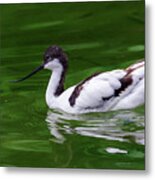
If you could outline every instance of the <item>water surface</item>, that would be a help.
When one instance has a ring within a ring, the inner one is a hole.
[[[105,71],[118,68],[123,68],[144,57],[144,4],[141,0],[136,2],[116,2],[82,3],[28,4],[0,5],[0,29],[1,33],[0,54],[0,91],[1,95],[0,118],[0,133],[1,137],[0,150],[0,166],[28,167],[49,167],[72,168],[90,168],[113,169],[144,169],[145,146],[144,137],[144,106],[131,110],[102,113],[92,113],[84,115],[71,115],[61,112],[49,110],[45,103],[44,96],[50,73],[49,71],[44,71],[36,75],[29,80],[16,84],[9,83],[10,80],[19,78],[28,73],[41,63],[44,50],[50,45],[55,44],[59,45],[65,50],[69,57],[69,68],[65,84],[66,88],[77,83],[84,78],[97,71]]]

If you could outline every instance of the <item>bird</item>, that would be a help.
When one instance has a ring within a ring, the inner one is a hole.
[[[77,84],[72,86],[65,90],[64,85],[65,78],[68,67],[68,57],[61,47],[57,45],[52,45],[46,49],[43,58],[43,63],[29,74],[17,80],[12,81],[15,82],[19,82],[23,81],[27,79],[41,70],[46,69],[51,71],[51,76],[48,83],[45,97],[47,105],[50,109],[55,109],[63,111],[67,113],[74,114],[81,114],[93,112],[103,112],[119,110],[128,109],[134,108],[143,104],[144,104],[144,83],[145,73],[144,69],[145,63],[144,59],[137,62],[124,69],[119,69],[103,72],[98,72],[93,74],[85,79],[81,81]]]

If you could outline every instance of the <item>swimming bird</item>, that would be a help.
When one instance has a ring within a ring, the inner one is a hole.
[[[144,61],[141,61],[134,64],[125,69],[120,69],[104,72],[96,73],[88,77],[77,84],[71,87],[64,91],[64,82],[67,69],[68,65],[68,58],[64,51],[58,45],[53,45],[48,48],[45,52],[43,58],[44,60],[42,64],[32,72],[26,76],[18,80],[13,81],[15,82],[19,82],[24,80],[30,77],[39,71],[43,69],[47,69],[51,71],[51,76],[47,87],[45,99],[47,104],[49,108],[54,109],[59,109],[64,111],[68,113],[77,114],[87,113],[92,112],[103,112],[116,110],[123,109],[127,109],[134,108],[144,103]]]

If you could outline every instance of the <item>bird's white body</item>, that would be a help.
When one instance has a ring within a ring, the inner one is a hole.
[[[133,108],[144,103],[144,61],[135,64],[131,66],[124,70],[115,70],[101,73],[92,77],[85,81],[80,84],[73,86],[66,90],[62,92],[59,96],[55,96],[54,93],[60,81],[61,75],[63,68],[59,62],[57,58],[55,60],[49,63],[45,67],[45,69],[52,69],[52,74],[49,81],[46,93],[46,101],[49,108],[60,109],[68,113],[78,114],[82,113],[95,112],[104,112],[113,110],[124,109],[128,109]],[[121,87],[122,85],[120,80],[124,78],[131,78],[132,82],[124,89],[121,91]],[[74,104],[71,105],[70,97],[74,95],[72,94],[75,93],[76,97],[74,97]],[[75,92],[75,88],[79,85],[79,89],[78,96]],[[116,97],[116,92],[120,89],[120,93]]]

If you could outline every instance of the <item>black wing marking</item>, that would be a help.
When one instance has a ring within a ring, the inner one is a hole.
[[[96,73],[92,75],[87,78],[77,85],[69,98],[69,102],[71,106],[74,106],[76,100],[79,95],[80,95],[81,91],[83,88],[84,83],[85,83],[94,77],[95,77],[101,73]]]

